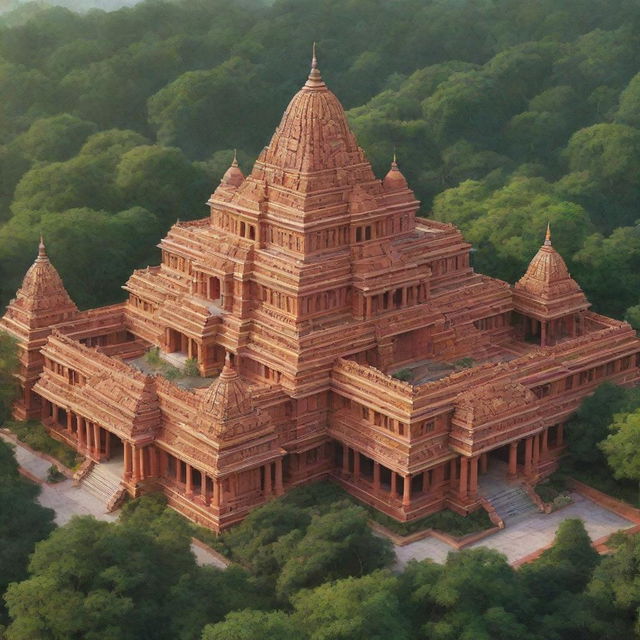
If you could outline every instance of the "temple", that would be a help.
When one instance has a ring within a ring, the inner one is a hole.
[[[416,216],[419,205],[395,160],[384,179],[377,178],[350,129],[341,104],[325,84],[314,56],[309,78],[289,104],[275,133],[246,177],[235,159],[208,201],[208,217],[175,224],[161,242],[162,264],[135,271],[126,284],[127,302],[80,312],[68,295],[41,242],[37,258],[1,321],[2,328],[18,338],[22,392],[13,412],[17,419],[41,419],[51,434],[77,449],[97,468],[107,461],[119,471],[119,495],[163,491],[172,508],[216,532],[242,519],[253,508],[299,484],[329,476],[357,498],[401,521],[412,520],[447,507],[463,514],[482,507],[477,480],[490,468],[535,482],[555,468],[564,448],[564,425],[583,399],[605,380],[629,386],[639,382],[640,342],[628,324],[596,314],[553,245],[550,230],[523,277],[514,285],[475,273],[470,264],[470,246],[454,226]],[[175,376],[186,367],[192,375]]]

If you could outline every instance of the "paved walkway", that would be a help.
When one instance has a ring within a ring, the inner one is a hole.
[[[55,513],[55,523],[60,526],[64,525],[75,515],[91,515],[97,519],[111,522],[116,521],[118,517],[117,512],[111,513],[106,513],[104,503],[81,487],[74,487],[72,481],[68,479],[55,484],[46,484],[47,472],[51,464],[20,444],[15,442],[1,433],[0,435],[4,440],[15,446],[15,456],[19,465],[31,475],[41,481],[41,492],[37,501],[43,506],[53,509]],[[227,566],[215,556],[199,546],[192,543],[191,547],[198,564],[213,566],[223,569]]]
[[[585,523],[585,528],[593,541],[620,530],[635,526],[633,523],[602,507],[577,493],[571,493],[574,503],[551,514],[536,513],[508,524],[505,529],[473,544],[466,548],[488,547],[505,554],[509,562],[513,563],[538,550],[548,546],[553,542],[557,528],[564,519],[579,518]],[[410,559],[422,560],[428,558],[440,563],[445,561],[448,553],[455,550],[445,543],[434,538],[427,538],[402,547],[396,547],[397,562],[395,568],[402,569]]]

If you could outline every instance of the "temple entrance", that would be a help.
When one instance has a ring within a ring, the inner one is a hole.
[[[210,276],[208,280],[208,287],[207,296],[210,300],[215,301],[219,301],[221,297],[221,286],[220,279],[214,276]]]

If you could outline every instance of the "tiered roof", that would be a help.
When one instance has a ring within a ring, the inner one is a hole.
[[[517,311],[541,320],[548,320],[587,309],[590,305],[578,283],[572,279],[563,259],[551,244],[550,228],[548,227],[544,243],[532,260],[524,276],[515,284],[513,289],[514,306]]]

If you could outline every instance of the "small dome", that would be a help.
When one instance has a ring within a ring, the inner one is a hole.
[[[234,153],[234,157],[232,163],[223,176],[221,181],[221,185],[237,188],[243,183],[245,177],[238,165],[235,150]]]
[[[391,191],[404,189],[408,189],[408,184],[404,176],[398,167],[396,160],[395,154],[389,171],[383,180],[383,186],[386,191]]]
[[[217,380],[215,380],[203,396],[201,403],[201,412],[215,421],[224,422],[248,415],[254,410],[249,390],[240,378],[227,352],[224,367]]]

